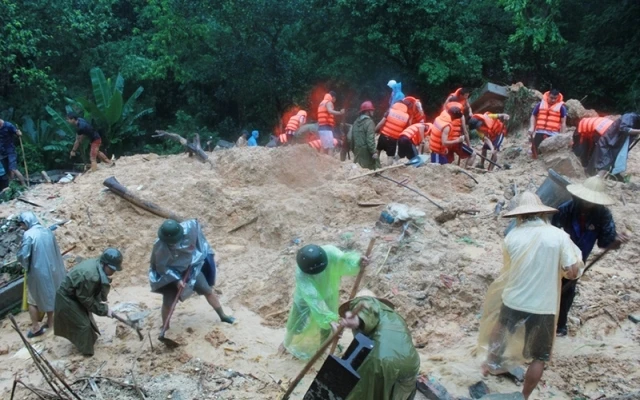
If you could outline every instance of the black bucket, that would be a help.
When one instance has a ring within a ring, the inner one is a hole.
[[[551,207],[556,208],[565,202],[571,200],[572,196],[566,189],[567,185],[572,184],[565,177],[559,174],[552,169],[548,169],[548,176],[545,180],[539,187],[536,192],[536,193],[544,205]],[[505,230],[504,235],[506,236],[515,225],[515,220],[514,218]]]

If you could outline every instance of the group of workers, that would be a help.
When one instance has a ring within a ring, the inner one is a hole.
[[[113,274],[123,269],[123,254],[116,248],[106,248],[99,257],[84,260],[67,272],[54,233],[41,225],[34,213],[29,211],[21,213],[17,221],[24,232],[18,255],[18,260],[26,272],[29,313],[31,320],[31,328],[27,333],[28,338],[41,336],[49,329],[53,329],[54,334],[68,339],[83,355],[90,356],[94,354],[94,346],[100,331],[92,315],[113,317],[114,312],[107,302]],[[225,313],[213,288],[216,280],[216,267],[213,250],[205,238],[198,220],[192,219],[180,223],[174,220],[165,220],[158,230],[158,237],[152,247],[149,271],[149,279],[152,292],[163,295],[161,314],[164,330],[168,329],[170,312],[178,299],[182,301],[194,293],[204,296],[222,322],[233,324],[236,318]],[[48,320],[41,325],[42,314],[46,314]]]

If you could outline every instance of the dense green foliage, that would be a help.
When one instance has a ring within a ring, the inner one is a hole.
[[[462,85],[478,87],[487,80],[504,84],[518,81],[542,91],[557,86],[568,98],[585,98],[584,105],[605,112],[624,112],[640,106],[639,3],[632,0],[329,0],[90,0],[21,1],[0,0],[3,24],[0,28],[0,110],[13,109],[12,119],[29,131],[29,147],[34,150],[33,169],[69,163],[67,154],[74,137],[44,107],[62,115],[68,104],[90,116],[107,136],[107,153],[125,154],[141,151],[178,151],[175,146],[150,137],[155,129],[175,129],[177,133],[235,140],[240,129],[258,129],[264,141],[288,109],[296,104],[309,110],[313,88],[332,88],[338,92],[338,107],[353,108],[366,98],[373,100],[381,111],[388,98],[387,79],[402,81],[405,94],[417,94],[432,111],[453,88]],[[138,100],[138,108],[127,108],[127,99]],[[136,123],[128,119],[138,116]]]

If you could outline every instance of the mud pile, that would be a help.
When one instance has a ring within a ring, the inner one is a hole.
[[[116,335],[113,321],[98,321],[105,330],[92,361],[76,360],[69,342],[48,336],[44,340],[54,358],[78,362],[85,374],[92,373],[102,361],[108,361],[110,376],[126,376],[134,361],[140,364],[140,382],[149,383],[168,371],[186,372],[198,359],[243,372],[244,378],[229,386],[223,371],[213,371],[219,384],[208,394],[246,398],[273,398],[281,391],[275,381],[291,379],[302,365],[298,361],[276,354],[291,303],[296,250],[307,243],[334,244],[345,250],[363,251],[372,236],[378,238],[364,283],[379,295],[391,299],[408,322],[421,355],[423,372],[439,377],[454,395],[464,395],[468,386],[479,379],[479,360],[473,357],[479,319],[486,290],[502,268],[501,240],[508,222],[493,211],[504,201],[504,211],[515,205],[515,195],[525,190],[535,190],[548,176],[543,162],[528,158],[526,136],[516,131],[508,136],[503,155],[512,168],[491,173],[472,169],[470,178],[453,165],[395,169],[384,174],[414,187],[443,207],[443,211],[419,195],[378,177],[346,180],[365,171],[354,165],[321,155],[306,146],[231,149],[212,153],[214,168],[185,156],[140,155],[118,159],[116,167],[81,176],[72,184],[40,186],[29,192],[29,198],[45,206],[35,210],[43,222],[71,219],[55,232],[62,250],[76,244],[75,259],[97,256],[107,246],[119,247],[125,256],[124,271],[115,275],[110,301],[120,305],[135,302],[140,309],[151,311],[145,328],[158,329],[160,296],[149,293],[147,275],[150,252],[162,219],[134,206],[103,188],[102,181],[112,175],[142,198],[187,217],[198,218],[216,253],[220,274],[216,287],[226,307],[230,307],[240,322],[233,326],[222,326],[202,299],[190,299],[179,307],[172,336],[186,345],[177,353],[143,350],[134,335]],[[572,315],[571,337],[556,341],[556,358],[545,375],[546,383],[537,396],[567,398],[575,393],[591,395],[595,388],[610,396],[640,385],[640,376],[628,373],[639,361],[637,329],[625,317],[639,309],[640,293],[636,286],[639,235],[627,247],[607,255],[581,282]],[[611,184],[611,193],[620,202],[611,208],[620,228],[637,229],[639,222],[638,185]],[[405,227],[378,222],[383,207],[361,207],[358,203],[401,203],[425,213]],[[32,208],[20,202],[0,207],[1,216]],[[499,380],[489,380],[492,390],[518,390]],[[629,172],[638,176],[640,160],[632,153]],[[348,295],[353,279],[343,281],[343,298]],[[3,340],[12,334],[5,323],[2,329]],[[11,339],[11,353],[20,347]]]

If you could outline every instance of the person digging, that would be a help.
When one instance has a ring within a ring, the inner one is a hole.
[[[72,342],[79,351],[86,356],[92,356],[94,352],[94,345],[100,332],[92,315],[113,317],[113,313],[107,303],[107,299],[111,286],[111,276],[117,271],[122,271],[122,264],[123,258],[121,252],[114,248],[107,248],[100,257],[86,260],[82,262],[69,271],[65,279],[58,289],[56,294],[55,305],[54,334],[65,338]]]
[[[225,314],[217,296],[212,288],[215,284],[216,274],[216,266],[214,260],[214,252],[205,237],[197,220],[191,219],[180,223],[170,219],[164,221],[158,231],[158,238],[154,243],[150,262],[149,279],[152,292],[162,294],[163,300],[161,311],[163,326],[159,339],[163,340],[165,331],[169,329],[169,319],[178,298],[182,301],[195,292],[204,296],[217,314],[222,322],[233,324],[236,318]]]
[[[365,268],[369,263],[369,258],[354,252],[343,252],[336,247],[331,245],[320,246],[311,244],[303,247],[299,250],[296,257],[297,267],[295,271],[295,279],[296,283],[293,295],[293,304],[288,318],[286,334],[285,338],[279,349],[280,354],[287,351],[299,359],[306,360],[311,358],[333,331],[337,330],[339,318],[338,313],[340,284],[343,276],[353,276],[358,274],[360,268]]]
[[[587,178],[584,183],[567,185],[567,189],[573,198],[559,206],[559,212],[553,216],[552,225],[564,230],[581,250],[582,261],[586,263],[586,261],[596,244],[601,248],[610,249],[619,249],[621,244],[628,242],[629,236],[624,233],[617,233],[616,226],[610,211],[606,206],[616,203],[606,192],[605,181],[598,176]],[[571,308],[576,292],[577,280],[562,279],[563,286],[556,332],[557,336],[566,336],[568,332],[567,327],[568,314]]]

